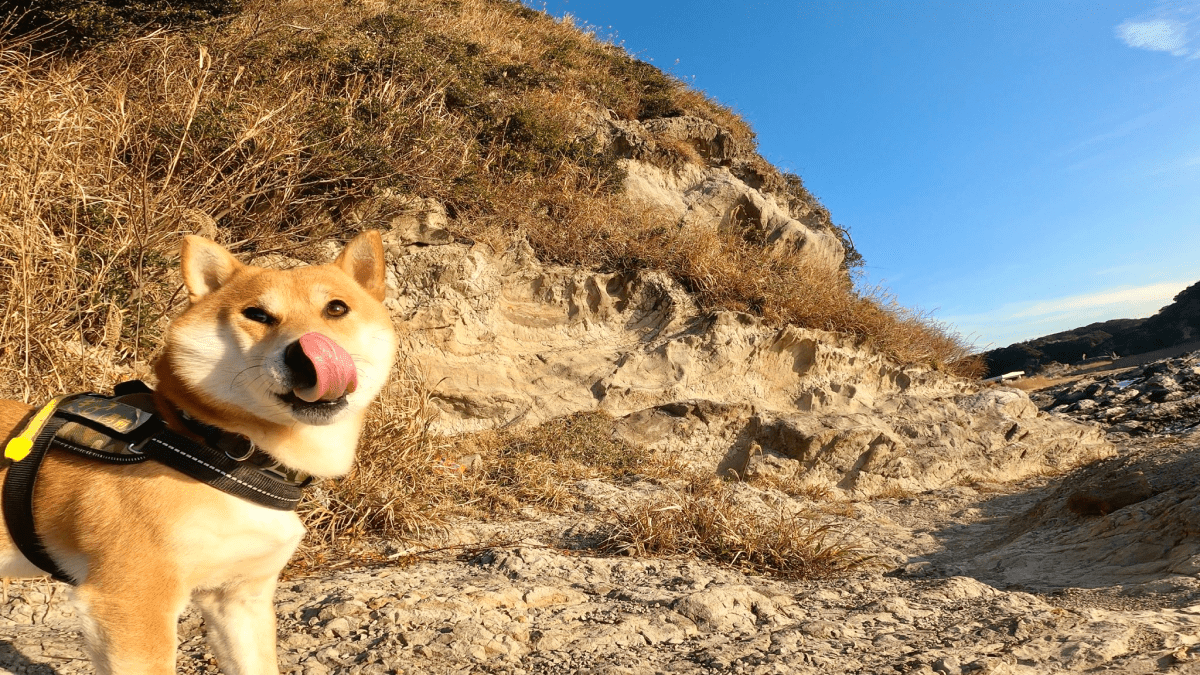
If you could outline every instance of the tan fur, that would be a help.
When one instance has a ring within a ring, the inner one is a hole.
[[[84,615],[84,631],[98,673],[128,675],[175,673],[177,617],[194,600],[205,616],[209,640],[223,672],[229,675],[277,675],[273,595],[277,578],[305,531],[295,513],[272,510],[221,492],[152,461],[128,466],[95,462],[52,451],[40,471],[35,498],[35,523],[53,558],[81,582],[75,593]],[[320,476],[337,476],[349,470],[366,407],[382,386],[394,358],[397,339],[382,301],[384,290],[382,243],[377,232],[357,236],[334,264],[279,271],[243,266],[215,243],[189,236],[183,247],[183,273],[192,304],[171,326],[162,357],[156,367],[158,408],[174,429],[183,432],[172,409],[178,408],[205,422],[245,435],[286,465]],[[281,349],[308,331],[320,331],[348,350],[358,370],[359,390],[347,396],[347,408],[331,420],[296,420],[276,397]],[[40,576],[41,572],[21,556],[6,532],[0,539],[0,576]],[[14,401],[0,401],[0,437],[6,440],[22,429],[32,409]],[[241,313],[249,305],[267,308],[279,321],[272,327],[247,320]],[[329,317],[321,312],[335,298],[352,308],[345,317]]]

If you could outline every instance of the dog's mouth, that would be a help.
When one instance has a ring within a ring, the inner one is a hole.
[[[290,391],[284,394],[275,394],[281,401],[290,407],[292,413],[298,417],[317,420],[326,419],[340,411],[348,405],[347,396],[343,395],[337,398],[328,400],[307,401],[301,398],[294,393]]]

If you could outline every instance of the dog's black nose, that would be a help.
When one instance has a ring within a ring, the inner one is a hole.
[[[314,365],[300,344],[299,340],[289,344],[284,353],[284,361],[292,376],[292,389],[303,389],[313,387],[317,384],[317,375]]]

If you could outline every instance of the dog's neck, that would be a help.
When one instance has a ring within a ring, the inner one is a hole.
[[[297,423],[287,426],[259,419],[241,411],[221,410],[184,395],[183,385],[166,368],[158,368],[159,381],[155,393],[156,408],[170,429],[203,442],[205,437],[186,421],[185,416],[227,433],[243,436],[288,468],[319,478],[343,476],[351,468],[363,421],[363,414],[348,413],[339,420],[328,425],[316,426]]]

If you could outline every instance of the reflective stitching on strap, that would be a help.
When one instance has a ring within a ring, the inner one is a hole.
[[[149,439],[169,449],[182,456],[192,460],[210,469],[243,486],[253,490],[270,498],[285,502],[298,502],[298,499],[283,498],[263,490],[244,481],[212,465],[169,444],[156,437]]]

